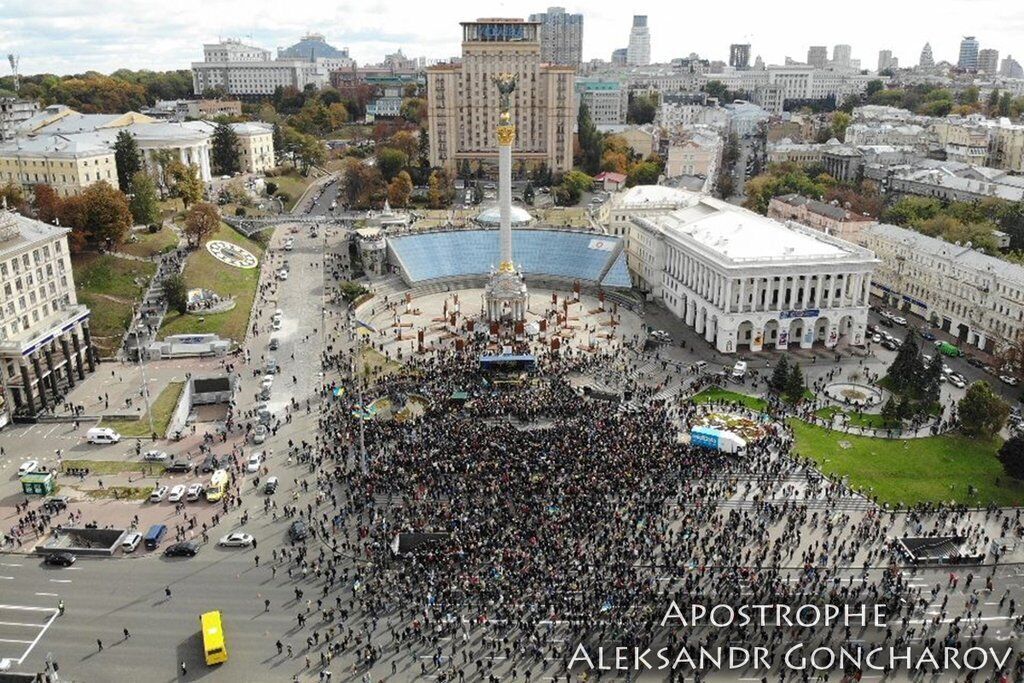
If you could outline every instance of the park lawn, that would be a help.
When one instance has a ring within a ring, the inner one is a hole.
[[[714,401],[720,401],[737,402],[753,410],[760,411],[765,411],[767,407],[767,403],[762,399],[731,391],[722,389],[717,387],[709,387],[694,395],[690,400],[694,403],[706,403]]]
[[[156,270],[155,264],[135,261],[108,254],[101,254],[93,252],[75,254],[72,258],[72,267],[77,291],[118,298],[127,301],[133,301],[140,298]]]
[[[147,230],[137,231],[120,247],[120,251],[137,257],[149,258],[175,250],[178,243],[178,234],[169,228],[165,227],[155,233],[151,233]]]
[[[309,185],[313,183],[317,178],[312,175],[306,176],[302,176],[296,169],[290,169],[287,173],[266,179],[277,184],[279,192],[285,192],[288,196],[288,201],[284,202],[284,207],[286,211],[290,211]]]
[[[915,504],[921,502],[947,502],[952,500],[973,505],[986,505],[991,502],[1006,506],[1024,504],[1024,483],[1013,480],[1004,474],[996,453],[1002,442],[998,437],[990,440],[972,439],[958,435],[896,440],[857,436],[813,426],[796,419],[789,419],[795,438],[794,453],[813,459],[825,474],[848,477],[849,485],[873,494],[883,503]],[[968,485],[978,489],[974,495],[968,494]]]
[[[139,302],[156,270],[154,263],[129,260],[111,255],[91,252],[72,255],[72,265],[78,301],[90,309],[90,329],[93,343],[97,348],[101,357],[112,357],[120,347],[123,336],[131,322],[135,307]]]
[[[218,260],[204,246],[189,254],[183,275],[187,288],[204,288],[215,292],[222,297],[235,297],[236,306],[230,310],[220,313],[196,315],[190,314],[181,315],[175,311],[169,311],[157,336],[162,339],[170,335],[184,334],[213,333],[240,344],[244,339],[253,302],[259,281],[260,268],[244,269],[236,268]],[[209,238],[230,242],[243,247],[260,259],[264,248],[258,243],[246,238],[222,223],[219,229]]]
[[[159,463],[139,461],[97,461],[85,459],[77,459],[75,460],[62,460],[62,466],[64,473],[73,470],[89,469],[90,475],[101,475],[116,474],[128,472],[140,472],[148,476],[158,476],[164,472],[165,466]],[[75,475],[68,475],[68,485],[74,486]]]
[[[185,383],[181,381],[172,381],[163,389],[152,404],[151,409],[153,417],[153,429],[159,438],[163,438],[166,433],[171,417],[176,407]],[[130,437],[147,437],[151,436],[148,413],[136,419],[116,418],[105,418],[100,422],[100,426],[114,429],[123,436]]]
[[[836,415],[844,412],[839,406],[829,405],[815,411],[815,414],[819,417],[826,420],[832,420]]]
[[[898,427],[898,423],[888,422],[881,414],[875,413],[866,413],[853,411],[848,413],[848,424],[852,426],[863,427],[877,429],[885,429]]]
[[[105,499],[135,501],[143,501],[148,499],[154,490],[155,486],[136,487],[114,486],[95,489],[84,490],[85,495],[93,499]]]

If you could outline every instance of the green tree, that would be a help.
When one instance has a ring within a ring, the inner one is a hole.
[[[913,334],[908,334],[902,345],[897,352],[895,359],[890,366],[886,376],[890,389],[898,395],[910,394],[916,397],[920,391],[924,370],[918,344]]]
[[[131,178],[131,190],[130,209],[135,225],[146,225],[156,223],[159,219],[160,215],[158,195],[155,183],[150,175],[145,171],[138,171]]]
[[[532,181],[527,181],[526,185],[523,192],[523,199],[526,204],[532,206],[535,200],[535,190]]]
[[[400,150],[388,147],[384,147],[378,151],[376,156],[378,168],[386,181],[390,182],[401,171],[408,165],[408,156]]]
[[[936,352],[933,356],[931,360],[924,369],[921,384],[921,399],[927,405],[939,404],[940,397],[943,359],[941,354]]]
[[[1005,473],[1011,477],[1018,480],[1024,480],[1024,437],[1018,434],[1005,441],[998,451],[997,456],[1003,467]]]
[[[202,200],[204,188],[197,169],[194,165],[182,163],[178,161],[172,163],[168,171],[172,181],[172,195],[181,199],[186,210],[192,205]]]
[[[215,127],[211,141],[211,163],[214,175],[233,175],[241,170],[239,159],[239,137],[230,124],[222,122]]]
[[[1009,405],[999,397],[986,381],[977,381],[970,386],[965,395],[958,403],[958,416],[961,431],[970,436],[979,437],[990,437],[997,433],[1003,427],[1009,414]]]
[[[652,185],[657,184],[660,174],[660,168],[656,163],[649,161],[646,161],[632,165],[627,175],[627,185],[631,187],[638,185]]]
[[[789,373],[786,383],[785,393],[790,401],[794,403],[800,401],[803,397],[805,386],[804,377],[799,364],[794,364]]]
[[[899,419],[899,406],[891,394],[880,411],[881,416],[884,422],[888,425],[895,424]]]
[[[833,113],[830,129],[831,135],[840,141],[844,141],[846,130],[852,120],[851,115],[845,112],[838,111]]]
[[[780,358],[773,371],[771,376],[768,381],[768,386],[772,391],[779,392],[783,392],[786,388],[789,380],[790,372],[788,360],[787,356],[783,354]]]
[[[883,81],[879,79],[875,79],[870,81],[869,81],[866,87],[865,96],[869,99],[873,97],[877,93],[883,91],[885,87]]]
[[[301,164],[303,174],[307,174],[312,167],[321,164],[326,160],[327,152],[324,142],[316,137],[311,135],[302,135],[299,139],[299,143],[296,153]]]
[[[574,170],[567,173],[563,176],[562,182],[555,190],[554,198],[557,205],[564,206],[571,206],[578,203],[584,191],[591,191],[593,184],[593,179],[588,175],[580,171]]]
[[[942,205],[939,200],[932,198],[910,196],[901,198],[890,207],[883,212],[882,219],[885,222],[907,227],[936,216],[942,211]]]
[[[656,95],[651,95],[631,94],[627,109],[627,122],[639,125],[647,124],[653,122],[657,111],[658,101]]]
[[[162,285],[165,296],[167,300],[169,310],[173,310],[182,315],[186,314],[188,301],[187,294],[187,287],[184,278],[179,273],[174,273],[163,280]]]
[[[121,130],[115,138],[114,153],[119,189],[126,193],[130,191],[132,177],[142,168],[141,155],[134,137],[127,130]]]
[[[595,174],[599,171],[602,160],[602,143],[601,136],[593,122],[586,104],[580,104],[577,120],[578,136],[581,154],[580,165],[583,171],[591,175]]]

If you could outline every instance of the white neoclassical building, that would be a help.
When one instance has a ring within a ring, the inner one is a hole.
[[[634,216],[629,234],[627,260],[636,283],[722,352],[759,351],[767,347],[784,349],[795,345],[806,349],[819,342],[829,349],[839,344],[864,345],[872,272],[877,261],[871,251],[794,223],[782,223],[710,197],[698,197],[682,208],[665,213]]]

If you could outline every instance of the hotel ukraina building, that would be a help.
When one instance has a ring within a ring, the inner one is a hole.
[[[491,79],[498,74],[513,73],[519,78],[511,99],[511,111],[517,134],[513,149],[513,163],[530,168],[543,163],[556,174],[572,170],[573,135],[576,116],[573,67],[545,64],[541,60],[540,23],[514,19],[481,19],[463,23],[462,62],[435,65],[427,69],[428,138],[430,163],[454,171],[465,160],[474,169],[481,164],[486,168],[497,169],[497,148],[494,131],[497,126],[499,91]]]
[[[817,344],[831,349],[839,344],[864,345],[873,268],[878,262],[871,251],[793,222],[782,223],[716,199],[684,191],[638,186],[624,194],[609,211],[611,217],[629,215],[627,254],[629,268],[635,285],[665,306],[723,353],[771,348],[810,348]]]
[[[34,415],[53,408],[73,386],[96,368],[89,327],[89,309],[77,302],[67,242],[68,229],[49,225],[6,210],[0,210],[0,355],[0,426],[7,423],[13,414]]]

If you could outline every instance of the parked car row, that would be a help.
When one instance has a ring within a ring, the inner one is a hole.
[[[162,502],[165,498],[170,502],[181,502],[183,499],[189,502],[196,502],[200,500],[206,488],[200,483],[194,483],[190,485],[180,484],[170,487],[163,485],[156,487],[151,493],[149,499],[150,503],[157,503]]]

